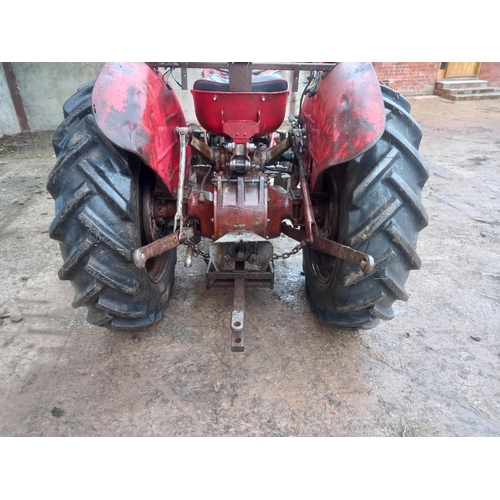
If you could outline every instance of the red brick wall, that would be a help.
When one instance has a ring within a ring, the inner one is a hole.
[[[374,62],[373,65],[377,73],[379,80],[395,90],[399,91],[404,95],[413,95],[432,94],[440,63],[436,62]]]
[[[484,80],[488,80],[489,84],[495,86],[500,86],[500,62],[483,62],[479,74],[479,78]]]

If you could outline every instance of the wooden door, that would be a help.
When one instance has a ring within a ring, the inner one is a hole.
[[[481,63],[475,62],[447,62],[445,71],[444,78],[472,77],[476,77],[478,76]]]

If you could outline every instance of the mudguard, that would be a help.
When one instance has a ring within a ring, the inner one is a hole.
[[[186,120],[175,92],[167,87],[153,69],[145,63],[106,63],[96,81],[92,95],[92,108],[95,119],[103,134],[118,147],[136,154],[161,177],[166,186],[173,195],[177,192],[180,149],[178,136],[174,128],[186,126]],[[186,162],[189,166],[189,157]]]
[[[384,105],[379,83],[375,71],[370,63],[340,63],[327,74],[319,83],[315,95],[306,97],[302,108],[301,117],[307,133],[308,139],[305,161],[311,165],[310,185],[313,191],[322,172],[331,167],[351,160],[371,148],[381,137],[385,128],[385,120]]]

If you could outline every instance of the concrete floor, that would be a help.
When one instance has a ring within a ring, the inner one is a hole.
[[[246,304],[246,352],[239,354],[229,352],[229,322],[232,303],[231,290],[205,289],[203,262],[199,257],[189,271],[182,266],[184,250],[180,249],[173,298],[160,324],[136,333],[114,333],[85,323],[86,310],[71,308],[73,289],[56,277],[61,261],[58,245],[46,235],[54,213],[53,202],[45,189],[45,180],[54,163],[47,133],[11,152],[0,144],[0,231],[1,237],[0,312],[12,315],[0,324],[0,436],[500,436],[500,101],[454,103],[438,98],[412,99],[413,113],[425,132],[421,150],[431,172],[423,198],[431,223],[420,235],[418,251],[423,263],[421,270],[412,273],[407,283],[409,302],[395,304],[395,319],[369,331],[351,332],[339,331],[320,324],[310,310],[305,293],[300,254],[277,263],[275,290],[248,290]],[[277,250],[292,248],[293,242],[281,237]]]

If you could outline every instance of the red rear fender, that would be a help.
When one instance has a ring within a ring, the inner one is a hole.
[[[179,159],[180,151],[179,140],[174,128],[187,125],[181,106],[174,91],[168,89],[159,76],[145,63],[106,63],[96,81],[92,96],[92,109],[97,123],[104,135],[117,146],[127,151],[135,153],[160,176],[171,193],[175,193],[178,183]]]
[[[379,83],[375,71],[370,63],[340,63],[320,81],[314,96],[305,98],[302,110],[302,118],[308,137],[308,151],[305,159],[312,161],[311,186],[313,190],[321,173],[330,167],[349,161],[366,151],[380,139],[385,129],[385,120],[384,105]]]

